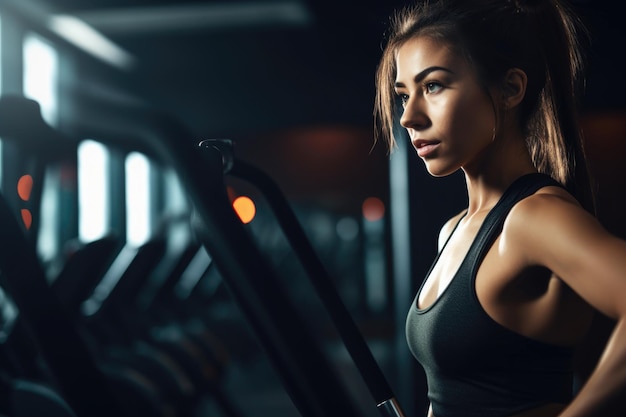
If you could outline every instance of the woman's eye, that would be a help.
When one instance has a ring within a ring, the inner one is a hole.
[[[431,94],[432,93],[436,93],[442,89],[443,87],[440,83],[436,82],[428,82],[425,84],[425,88],[427,92],[427,93]]]
[[[409,99],[409,96],[405,94],[399,94],[399,97],[402,105],[405,107]]]

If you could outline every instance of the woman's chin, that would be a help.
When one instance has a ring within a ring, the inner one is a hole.
[[[450,166],[444,166],[437,164],[426,162],[425,164],[427,172],[434,177],[444,177],[452,174],[458,171],[458,167],[451,168]]]

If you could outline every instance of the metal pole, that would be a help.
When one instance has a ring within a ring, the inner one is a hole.
[[[306,270],[316,291],[329,313],[350,355],[381,412],[386,416],[402,416],[402,412],[385,377],[340,296],[328,272],[316,253],[288,202],[274,181],[262,171],[242,161],[235,159],[232,153],[232,148],[227,141],[209,141],[200,142],[203,147],[213,146],[219,148],[225,165],[230,168],[230,174],[244,179],[253,184],[263,192],[286,236]]]

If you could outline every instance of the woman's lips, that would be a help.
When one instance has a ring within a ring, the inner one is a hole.
[[[412,143],[415,148],[417,152],[418,156],[423,158],[431,153],[439,146],[441,142],[434,140],[423,140],[417,139],[419,140],[413,140]]]

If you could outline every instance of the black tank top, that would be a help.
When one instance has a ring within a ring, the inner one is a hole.
[[[429,398],[435,417],[506,417],[546,403],[567,403],[572,397],[572,349],[548,344],[523,336],[495,322],[482,308],[475,291],[476,273],[485,255],[501,231],[505,218],[514,204],[545,186],[560,184],[544,174],[527,174],[513,182],[487,216],[452,281],[435,302],[426,309],[418,309],[419,291],[408,314],[406,325],[406,334],[409,347],[426,372]]]

